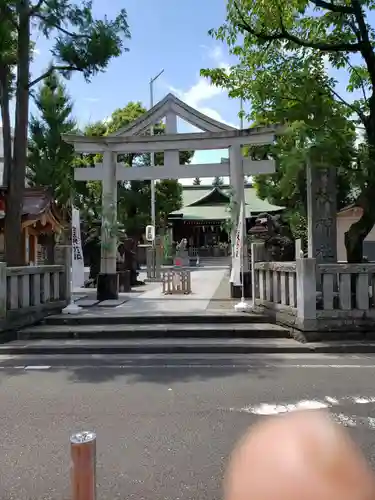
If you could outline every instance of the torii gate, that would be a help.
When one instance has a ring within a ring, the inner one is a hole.
[[[272,144],[279,130],[278,126],[261,127],[244,130],[234,128],[210,118],[191,107],[173,95],[169,93],[164,99],[135,121],[117,132],[104,137],[95,137],[67,134],[62,135],[64,140],[73,145],[77,153],[103,154],[103,163],[91,168],[76,168],[74,176],[76,181],[102,181],[102,217],[100,273],[98,279],[97,296],[98,300],[114,299],[118,298],[118,283],[116,269],[117,237],[107,228],[117,220],[117,181],[176,179],[202,177],[229,176],[234,191],[233,195],[237,210],[232,211],[232,227],[236,227],[238,219],[238,208],[244,200],[244,175],[269,174],[275,172],[275,160],[251,160],[242,156],[241,147],[248,145],[265,145]],[[218,163],[179,165],[179,151],[216,150],[229,148],[229,160]],[[123,164],[116,162],[116,155],[126,153],[143,153],[164,151],[164,165],[155,167],[142,167],[124,168]],[[166,134],[151,136],[140,135],[165,117],[166,121]],[[177,133],[177,117],[202,130],[200,133]]]

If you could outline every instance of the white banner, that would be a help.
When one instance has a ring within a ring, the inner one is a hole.
[[[232,259],[232,267],[230,281],[233,285],[237,286],[241,286],[241,263],[242,259],[243,237],[243,219],[244,215],[243,208],[243,203],[241,203],[238,223],[236,232],[236,236],[234,244],[234,249]]]
[[[78,209],[74,208],[72,210],[72,285],[73,289],[76,288],[84,286],[84,264],[82,247],[80,225],[80,214]]]

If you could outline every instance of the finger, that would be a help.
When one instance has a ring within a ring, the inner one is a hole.
[[[325,412],[311,412],[297,412],[283,416],[269,418],[254,426],[238,445],[231,458],[224,484],[225,500],[372,500],[375,496],[375,479],[361,452],[344,429],[333,422]]]

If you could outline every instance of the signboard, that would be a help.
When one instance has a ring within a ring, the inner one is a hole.
[[[241,286],[241,273],[242,261],[243,235],[243,203],[241,203],[237,229],[236,234],[236,238],[234,246],[234,254],[232,258],[232,267],[230,281],[232,283],[236,286]]]
[[[77,287],[82,287],[84,284],[84,262],[83,257],[81,237],[80,224],[80,217],[79,210],[73,207],[72,212],[72,283],[73,289]]]
[[[149,226],[146,226],[146,237],[147,241],[154,241],[155,237],[155,227],[151,225],[147,225]]]

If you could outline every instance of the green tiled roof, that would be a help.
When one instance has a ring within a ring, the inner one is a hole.
[[[229,218],[230,214],[228,209],[228,205],[222,204],[210,205],[206,203],[202,206],[199,205],[198,201],[203,203],[205,198],[212,192],[214,187],[188,187],[183,189],[183,204],[182,208],[171,213],[170,215],[177,217],[179,216],[186,220],[223,220]],[[273,205],[266,200],[262,200],[257,196],[255,188],[251,187],[245,187],[245,198],[246,208],[245,206],[246,217],[250,217],[251,215],[265,212],[270,213],[281,211],[284,207]],[[224,193],[229,195],[230,188],[227,186],[219,189]],[[193,204],[195,206],[189,206]]]

